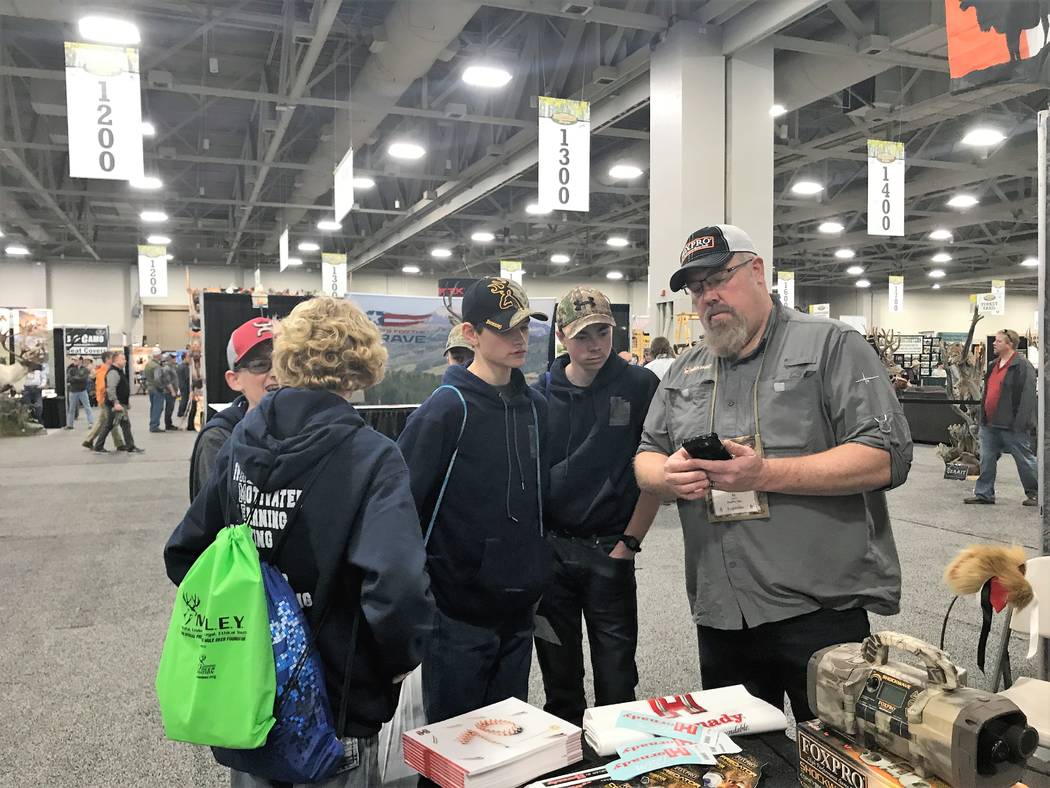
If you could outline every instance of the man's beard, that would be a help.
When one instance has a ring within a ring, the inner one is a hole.
[[[702,322],[705,328],[705,343],[714,355],[721,358],[729,358],[736,357],[749,341],[751,332],[746,320],[740,315],[728,307],[721,307],[708,314]],[[728,317],[713,322],[711,318],[719,314],[724,314]]]

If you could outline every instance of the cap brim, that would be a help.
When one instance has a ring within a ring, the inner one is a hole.
[[[540,312],[536,312],[529,309],[523,309],[516,312],[510,320],[508,324],[508,328],[501,333],[508,331],[518,326],[527,319],[535,319],[545,323],[550,318],[545,314]]]
[[[721,253],[714,253],[706,255],[682,266],[673,274],[670,280],[670,289],[674,292],[681,290],[686,282],[687,274],[692,270],[707,270],[721,267],[729,261],[736,252],[725,252]]]
[[[566,338],[572,338],[585,328],[592,325],[603,325],[616,326],[616,321],[612,316],[601,314],[594,314],[581,317],[565,325],[560,327]]]
[[[474,348],[467,344],[460,344],[458,343],[450,345],[445,348],[444,353],[446,356],[452,349],[460,349],[467,350],[473,352]]]

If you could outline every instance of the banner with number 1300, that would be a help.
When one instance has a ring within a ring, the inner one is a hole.
[[[70,176],[78,178],[129,180],[143,177],[143,161],[139,58],[136,48],[65,42],[65,60]]]
[[[590,102],[539,96],[538,205],[542,210],[589,212],[590,131]]]

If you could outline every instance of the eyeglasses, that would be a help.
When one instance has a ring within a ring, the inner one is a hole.
[[[258,375],[270,372],[272,368],[272,358],[268,356],[265,357],[253,359],[244,364],[235,366],[235,371],[246,371],[252,374]]]
[[[694,295],[700,296],[705,292],[721,288],[732,279],[736,271],[752,262],[753,258],[741,262],[734,266],[728,267],[717,273],[711,275],[702,280],[692,282],[688,282],[684,285],[684,289]]]

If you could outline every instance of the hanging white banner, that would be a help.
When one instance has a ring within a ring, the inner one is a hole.
[[[996,296],[997,304],[996,303],[997,311],[993,314],[998,315],[1005,315],[1006,288],[1004,279],[993,279],[991,282],[991,293]]]
[[[538,179],[538,204],[541,209],[585,212],[589,211],[590,129],[590,102],[539,96],[538,101],[539,126]]]
[[[339,299],[345,297],[348,289],[347,280],[347,269],[346,254],[322,253],[322,294]]]
[[[794,272],[788,271],[777,271],[778,283],[778,293],[781,303],[793,310],[795,306],[795,283]]]
[[[999,304],[999,298],[995,293],[989,292],[970,297],[975,300],[978,308],[979,315],[993,316],[1004,314]]]
[[[500,276],[505,279],[510,279],[521,285],[523,280],[523,272],[522,261],[500,260]]]
[[[903,143],[877,140],[867,140],[868,168],[868,234],[878,236],[904,236],[904,178],[905,164]]]
[[[69,164],[71,177],[118,180],[130,180],[143,177],[142,124],[138,49],[73,42],[65,42],[65,59]]]
[[[279,271],[282,272],[288,267],[290,254],[289,249],[289,231],[287,226],[282,232],[279,238]]]
[[[900,313],[904,311],[904,276],[889,276],[888,293],[889,311],[892,313]]]
[[[168,296],[167,258],[166,246],[153,245],[138,245],[138,252],[139,292],[140,298],[164,298]]]
[[[354,200],[353,177],[353,150],[351,147],[334,171],[334,218],[338,223],[351,210]]]

